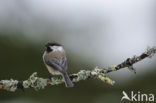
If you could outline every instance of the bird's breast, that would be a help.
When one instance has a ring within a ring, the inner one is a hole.
[[[50,74],[51,73],[53,75],[60,75],[61,73],[53,68],[47,65],[46,66]]]

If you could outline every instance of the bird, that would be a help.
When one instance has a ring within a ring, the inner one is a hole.
[[[45,50],[43,54],[43,61],[48,70],[51,75],[61,75],[64,79],[66,87],[73,87],[74,85],[71,80],[67,73],[67,59],[65,51],[62,45],[54,41],[48,41],[45,46],[46,49]]]

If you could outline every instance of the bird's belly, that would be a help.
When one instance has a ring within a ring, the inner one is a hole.
[[[48,66],[47,67],[48,71],[53,75],[60,75],[60,72]]]

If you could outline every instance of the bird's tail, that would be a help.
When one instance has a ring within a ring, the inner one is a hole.
[[[67,73],[65,72],[63,72],[62,75],[64,79],[66,87],[73,87],[74,85],[70,79]]]

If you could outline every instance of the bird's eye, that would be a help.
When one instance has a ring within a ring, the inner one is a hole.
[[[48,46],[47,49],[48,52],[50,52],[54,50]]]

